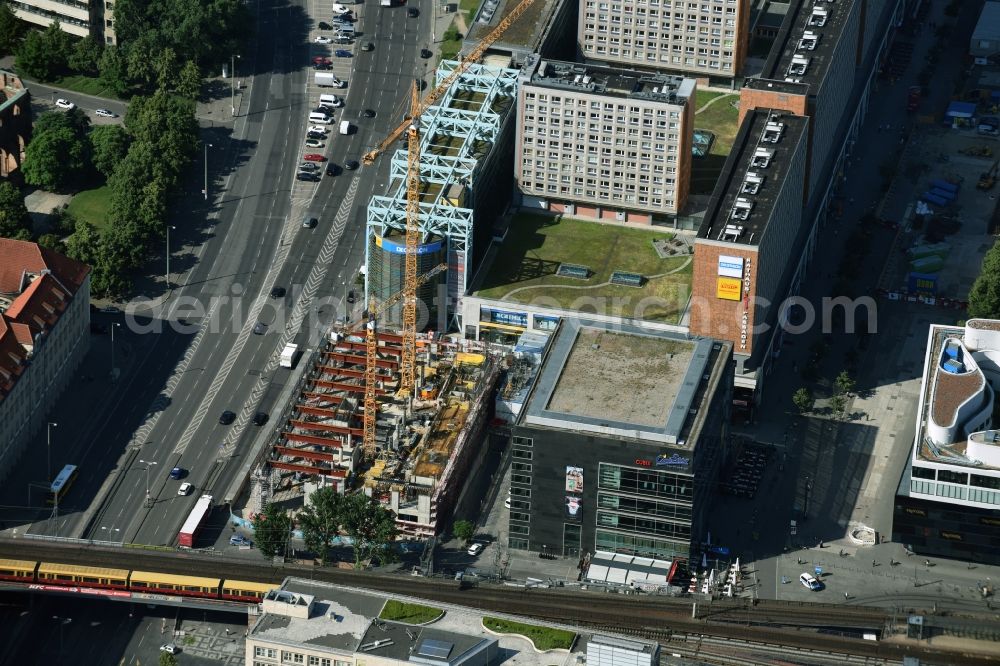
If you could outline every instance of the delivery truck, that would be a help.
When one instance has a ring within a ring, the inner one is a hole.
[[[339,133],[342,135],[347,135],[350,133],[351,125],[349,121],[343,120],[345,121],[341,121],[340,126]]]
[[[197,535],[209,514],[211,510],[213,498],[211,495],[203,495],[199,499],[178,533],[178,544],[182,547],[193,548]]]
[[[290,368],[294,367],[295,362],[298,351],[298,345],[296,344],[290,343],[285,345],[281,353],[279,364],[281,367]]]
[[[334,74],[329,72],[317,71],[314,76],[316,85],[320,87],[332,87],[337,88],[342,87],[342,83]]]

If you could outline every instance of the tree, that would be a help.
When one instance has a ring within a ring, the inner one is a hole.
[[[846,396],[842,394],[834,394],[830,400],[830,405],[835,417],[840,417],[846,408],[847,402]]]
[[[834,386],[835,391],[837,394],[848,395],[852,393],[856,385],[855,381],[849,374],[847,370],[842,370],[835,379]]]
[[[155,55],[152,65],[156,75],[156,83],[158,88],[162,90],[172,90],[176,88],[182,63],[178,59],[177,55],[173,49],[168,47]]]
[[[55,69],[48,53],[48,44],[43,33],[36,30],[30,30],[17,49],[15,62],[18,72],[30,78],[42,81],[48,81],[54,78]]]
[[[8,181],[0,181],[0,237],[20,239],[25,240],[30,239],[31,235],[32,222],[25,205],[23,197],[17,187]]]
[[[59,128],[34,137],[27,147],[22,171],[27,183],[52,191],[64,191],[70,183],[79,182],[79,177],[87,167],[87,147],[84,142],[77,138],[69,128]]]
[[[338,494],[333,487],[329,486],[316,490],[311,496],[308,505],[297,515],[307,549],[316,554],[324,565],[328,563],[331,540],[338,534],[342,511],[343,495]]]
[[[968,298],[968,313],[970,318],[979,318],[996,319],[1000,318],[1000,242],[996,242],[984,257],[981,270],[970,290]]]
[[[98,66],[101,82],[119,96],[125,96],[131,88],[127,78],[127,67],[123,53],[118,47],[110,46],[104,49]]]
[[[65,240],[65,254],[71,258],[96,268],[102,250],[100,233],[95,226],[85,221],[81,220],[76,222],[74,233]]]
[[[118,125],[101,125],[93,128],[88,134],[88,140],[90,144],[93,167],[107,179],[109,179],[118,165],[124,161],[129,149],[130,139],[124,128]]]
[[[465,520],[457,520],[452,527],[452,534],[457,538],[467,543],[472,540],[475,533],[475,526],[471,521]]]
[[[15,52],[21,37],[21,24],[6,1],[0,0],[0,55],[11,54]]]
[[[352,540],[356,568],[360,567],[362,561],[374,559],[384,562],[391,561],[395,554],[388,546],[396,538],[397,532],[394,513],[382,506],[375,498],[367,496],[362,491],[345,496],[342,502],[342,529]]]
[[[178,661],[174,655],[166,652],[161,652],[159,658],[159,666],[178,666]]]
[[[67,63],[70,69],[83,74],[93,75],[98,73],[103,53],[103,47],[102,43],[92,36],[90,34],[76,43],[68,57]]]
[[[56,234],[48,233],[42,235],[37,239],[37,243],[41,246],[56,251],[63,252],[62,244],[59,237]]]
[[[291,519],[283,508],[274,503],[269,503],[262,512],[255,515],[252,520],[252,525],[254,532],[255,542],[262,555],[271,559],[277,555],[283,555],[286,551],[290,538],[292,523]]]
[[[793,403],[799,411],[800,414],[804,414],[812,410],[815,400],[810,390],[805,387],[801,387],[793,394],[792,399]]]
[[[200,72],[196,64],[192,61],[187,61],[181,69],[177,83],[176,88],[177,93],[183,97],[188,99],[195,100],[199,97],[203,80]]]

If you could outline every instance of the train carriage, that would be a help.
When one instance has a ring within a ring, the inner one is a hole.
[[[38,565],[37,576],[38,582],[57,585],[82,586],[124,590],[128,589],[129,570],[42,562]]]
[[[222,586],[222,598],[228,600],[254,602],[260,602],[266,593],[275,588],[281,586],[276,584],[233,580],[224,580]]]
[[[221,579],[170,574],[146,571],[133,571],[130,580],[130,585],[133,592],[161,593],[214,598],[219,598],[221,583]]]
[[[35,581],[35,575],[38,563],[34,561],[28,561],[8,559],[0,559],[0,579],[27,582],[31,583]]]

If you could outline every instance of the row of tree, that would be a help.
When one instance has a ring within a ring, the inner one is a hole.
[[[394,559],[395,553],[390,546],[398,534],[394,514],[375,499],[360,492],[341,495],[331,487],[324,487],[312,493],[308,505],[296,516],[307,548],[326,565],[330,560],[333,539],[338,536],[349,537],[353,551],[355,568],[367,561],[389,562]],[[252,522],[257,546],[262,555],[269,558],[286,553],[294,526],[292,518],[284,508],[272,503],[253,518]]]

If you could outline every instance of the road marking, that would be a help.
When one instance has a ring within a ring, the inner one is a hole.
[[[237,422],[227,435],[219,454],[219,460],[223,460],[232,456],[260,400],[272,379],[272,375],[278,363],[278,352],[296,336],[310,308],[312,299],[323,283],[334,258],[339,242],[352,211],[353,201],[357,193],[361,178],[355,177],[352,181],[308,277],[303,286],[302,293],[295,305],[289,321],[281,335],[276,349],[261,372],[241,410]],[[283,252],[286,256],[290,249],[290,244],[283,246]]]

